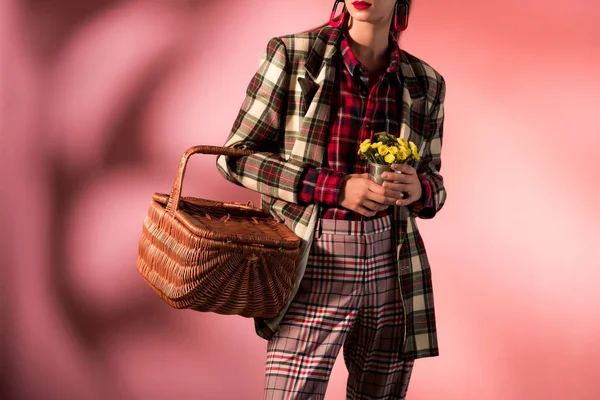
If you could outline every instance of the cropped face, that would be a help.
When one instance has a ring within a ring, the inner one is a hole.
[[[395,5],[397,0],[345,0],[346,7],[353,20],[384,26],[389,26],[392,20]]]

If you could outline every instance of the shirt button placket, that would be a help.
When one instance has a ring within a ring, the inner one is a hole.
[[[367,122],[364,126],[364,132],[362,136],[364,136],[368,138],[372,135],[370,135],[371,124]],[[367,88],[362,87],[360,92],[363,97],[368,99],[368,95],[369,95],[366,89]]]

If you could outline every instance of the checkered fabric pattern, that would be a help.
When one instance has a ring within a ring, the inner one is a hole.
[[[302,241],[302,255],[298,261],[295,280],[288,303],[276,317],[269,319],[255,319],[256,333],[267,340],[276,332],[299,286],[304,273],[320,209],[319,203],[303,204],[299,201],[299,188],[307,168],[323,168],[328,143],[331,105],[337,70],[335,59],[338,55],[342,36],[341,29],[326,27],[312,32],[273,38],[269,43],[259,69],[250,82],[244,101],[225,146],[257,150],[256,154],[244,157],[217,157],[217,168],[229,181],[261,193],[262,206],[299,236]],[[431,189],[431,196],[423,210],[407,207],[393,207],[393,222],[399,280],[403,289],[406,314],[406,330],[403,353],[404,360],[438,355],[438,349],[430,265],[416,223],[416,218],[433,218],[445,203],[446,192],[440,171],[444,114],[445,82],[441,75],[428,64],[401,49],[400,54],[400,68],[403,83],[401,97],[400,136],[417,144],[422,159],[414,165],[421,177],[427,180]]]
[[[376,142],[375,133],[384,132],[400,137],[400,116],[402,104],[399,94],[402,88],[400,72],[400,50],[396,41],[390,34],[389,65],[377,80],[369,79],[369,72],[360,62],[350,47],[347,37],[344,33],[340,46],[340,55],[336,61],[338,73],[336,77],[331,104],[331,113],[330,134],[324,162],[325,168],[308,168],[306,175],[301,184],[299,197],[302,202],[307,203],[317,202],[323,207],[322,218],[332,219],[360,220],[366,218],[339,206],[339,197],[346,175],[355,173],[359,174],[367,172],[367,163],[358,156],[357,149],[366,138]],[[412,203],[410,207],[415,210],[423,210],[432,196],[432,191],[427,179],[419,175],[423,194],[417,202]],[[376,214],[375,218],[387,215],[390,211],[387,209]]]
[[[306,270],[298,292],[277,332],[268,343],[265,399],[323,399],[329,376],[342,345],[345,364],[348,370],[347,399],[404,399],[414,361],[401,361],[401,354],[404,326],[402,303],[397,274],[390,216],[364,221],[324,220],[313,243]]]

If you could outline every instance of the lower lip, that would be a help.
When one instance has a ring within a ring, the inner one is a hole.
[[[365,10],[371,7],[371,4],[365,3],[353,3],[354,8],[360,11],[363,10]]]

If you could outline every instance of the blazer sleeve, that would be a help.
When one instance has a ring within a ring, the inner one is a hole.
[[[246,95],[230,134],[224,146],[254,150],[258,152],[250,156],[238,157],[217,156],[217,168],[224,177],[234,183],[265,195],[298,204],[299,196],[299,188],[305,171],[310,165],[292,160],[286,160],[281,156],[283,149],[282,136],[284,131],[287,106],[290,75],[290,66],[285,45],[280,38],[274,38],[269,41],[265,54],[262,58],[260,67],[253,77],[247,89]]]
[[[444,205],[447,195],[442,175],[440,174],[441,166],[441,155],[443,136],[444,112],[444,106],[446,87],[444,78],[439,74],[438,89],[427,120],[427,129],[428,135],[419,166],[418,171],[419,177],[427,187],[427,195],[411,209],[413,215],[423,219],[430,219],[434,217]]]

